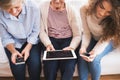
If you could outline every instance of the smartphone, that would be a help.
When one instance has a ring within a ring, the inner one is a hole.
[[[16,60],[16,65],[25,64],[24,57],[17,57]]]
[[[88,57],[91,55],[88,53],[84,53],[82,54]]]

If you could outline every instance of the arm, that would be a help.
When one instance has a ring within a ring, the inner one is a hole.
[[[48,34],[45,28],[46,28],[47,24],[45,24],[45,22],[43,20],[44,15],[43,17],[41,13],[41,27],[39,36],[42,42],[45,46],[46,47],[51,44],[51,42],[48,36]]]
[[[43,43],[47,50],[55,50],[49,38],[48,34],[47,23],[47,19],[48,13],[49,3],[44,3],[44,5],[43,3],[41,7],[40,5],[40,9],[41,15],[40,13],[41,17],[41,27],[39,36],[41,40],[42,44]],[[46,8],[46,10],[43,9]]]
[[[0,35],[3,46],[6,47],[8,44],[13,43],[14,45],[14,40],[12,36],[11,37],[10,32],[9,34],[4,26],[4,24],[0,23]]]
[[[80,13],[82,21],[83,31],[82,40],[80,52],[81,54],[85,52],[86,52],[86,50],[90,42],[91,38],[91,34],[88,26],[86,16],[87,18],[87,11],[86,13],[87,7],[88,6],[82,6],[80,9]]]
[[[22,56],[15,48],[14,43],[14,39],[12,37],[7,31],[1,23],[0,25],[0,36],[4,47],[5,47],[11,52],[12,56],[11,55],[11,60],[15,65],[16,61],[16,58],[17,56],[22,57]]]
[[[101,54],[110,43],[111,40],[109,39],[105,41],[101,41],[101,38],[94,47],[93,49],[94,53],[94,54],[98,55]]]
[[[31,43],[27,43],[26,47],[23,49],[21,53],[22,53],[23,56],[24,54],[24,61],[26,61],[29,56],[30,51],[32,47],[32,44]]]
[[[78,12],[74,10],[77,10],[72,8],[74,7],[69,6],[65,5],[68,7],[66,7],[68,15],[67,13],[68,17],[68,19],[72,32],[72,40],[70,44],[67,49],[74,49],[75,50],[78,46],[80,44],[82,31],[81,18],[78,14]],[[66,49],[66,48],[65,47],[65,49]]]
[[[41,14],[41,27],[39,36],[41,40],[41,41],[44,45],[45,46],[47,51],[54,50],[55,50],[52,44],[46,31],[44,22],[43,21],[43,17],[42,19],[43,16]],[[47,27],[47,24],[46,25]]]
[[[89,58],[85,61],[92,62],[95,58],[96,56],[102,53],[104,53],[102,54],[110,52],[113,48],[112,44],[110,39],[105,41],[102,41],[101,43],[101,38],[97,43],[93,49],[94,50],[92,50],[88,53],[90,54]]]
[[[40,30],[40,13],[38,7],[34,6],[33,10],[31,11],[35,11],[30,13],[31,15],[33,13],[34,14],[32,18],[33,18],[34,25],[33,23],[32,27],[33,25],[32,31],[28,37],[27,38],[27,44],[24,49],[23,49],[21,53],[22,53],[23,56],[24,54],[24,60],[26,61],[29,56],[31,48],[33,47],[31,46],[37,43],[38,43],[38,38]],[[31,24],[30,21],[29,24]]]
[[[38,42],[38,37],[40,30],[40,13],[38,9],[39,8],[35,9],[34,15],[36,15],[32,18],[34,18],[34,22],[33,29],[30,35],[28,36],[27,41],[27,42],[32,44],[36,44],[37,40]]]

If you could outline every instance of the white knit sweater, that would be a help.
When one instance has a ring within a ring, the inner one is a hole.
[[[82,44],[81,48],[87,48],[90,42],[92,36],[95,40],[99,41],[98,42],[93,49],[94,50],[96,54],[100,54],[105,48],[109,43],[111,41],[109,40],[101,42],[101,37],[103,33],[102,32],[103,28],[100,24],[99,26],[99,22],[102,21],[94,16],[96,15],[87,15],[86,11],[87,7],[88,6],[82,6],[80,9],[80,14],[82,19],[83,29]]]
[[[81,23],[81,19],[79,15],[74,11],[76,10],[72,8],[74,7],[72,7],[68,4],[66,2],[66,7],[68,20],[71,28],[72,30],[73,36],[72,40],[70,44],[70,47],[74,48],[75,50],[76,48],[79,44],[80,43],[82,30]],[[43,3],[42,3],[40,7],[40,9],[41,15],[40,13],[41,17],[41,23],[40,34],[40,38],[43,44],[46,46],[50,44],[51,44],[51,42],[48,36],[48,28],[47,24],[48,12],[50,4],[50,2],[48,1]]]

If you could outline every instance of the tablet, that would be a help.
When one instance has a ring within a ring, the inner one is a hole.
[[[77,57],[74,51],[75,50],[57,50],[53,51],[44,51],[43,58],[43,60],[57,60],[70,59],[76,59]]]

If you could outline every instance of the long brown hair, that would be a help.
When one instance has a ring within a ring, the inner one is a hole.
[[[120,45],[120,0],[118,0],[117,4],[118,2],[118,5],[116,4],[117,7],[116,8],[114,11],[113,18],[116,25],[116,36],[114,36],[115,41],[114,39],[115,46],[116,45]]]
[[[87,6],[89,6],[87,10],[87,14],[90,15],[94,14],[95,12],[96,14],[96,8],[98,5],[101,6],[103,1],[106,1],[110,3],[112,7],[111,15],[109,16],[108,16],[101,21],[100,24],[101,25],[103,26],[103,30],[102,41],[109,40],[107,39],[112,39],[114,44],[114,46],[116,46],[120,45],[120,0],[89,0],[89,5]]]
[[[119,46],[120,44],[120,1],[118,0],[111,0],[112,4],[112,6],[114,9],[112,11],[111,15],[107,17],[102,20],[101,25],[103,25],[104,29],[103,27],[103,34],[102,39],[103,41],[108,39],[112,39],[115,47]]]

